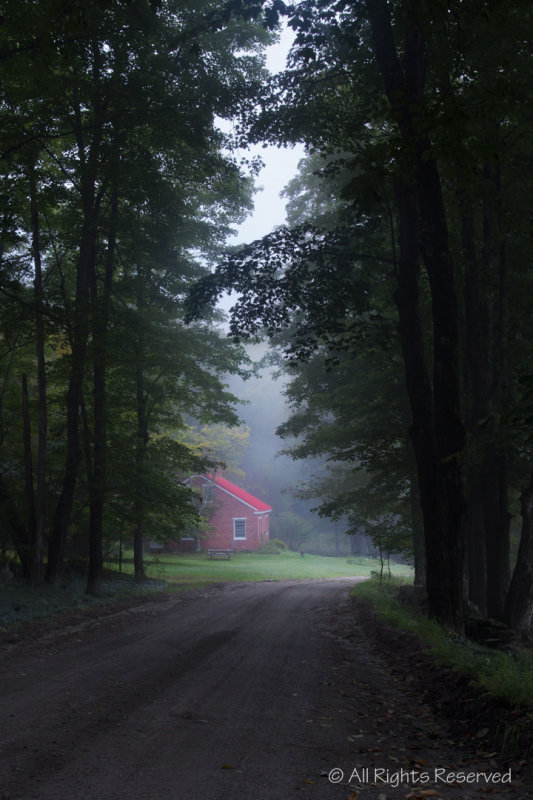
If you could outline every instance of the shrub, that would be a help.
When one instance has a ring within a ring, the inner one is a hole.
[[[268,540],[267,545],[270,544],[277,548],[279,551],[283,551],[287,550],[287,545],[283,540],[276,538],[275,538]]]
[[[281,551],[277,544],[277,540],[272,540],[265,543],[257,552],[261,554],[280,554]]]

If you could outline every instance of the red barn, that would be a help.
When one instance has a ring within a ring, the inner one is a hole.
[[[212,475],[193,475],[187,482],[190,486],[200,489],[202,493],[201,512],[207,516],[212,530],[209,536],[198,540],[201,551],[213,548],[219,549],[255,551],[268,541],[271,507],[265,503],[223,477]],[[187,540],[192,544],[193,540],[182,539],[180,550],[195,549],[194,547],[187,547]]]

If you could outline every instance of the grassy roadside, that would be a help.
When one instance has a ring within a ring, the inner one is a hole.
[[[85,595],[85,579],[81,575],[72,577],[60,586],[41,585],[36,587],[14,581],[0,587],[0,632],[22,629],[30,623],[97,606],[127,600],[134,601],[155,592],[194,590],[216,583],[273,580],[297,580],[363,576],[367,577],[378,567],[376,560],[363,558],[337,558],[306,555],[302,558],[299,553],[286,552],[276,555],[241,553],[229,560],[209,560],[206,554],[164,555],[146,558],[146,570],[149,581],[138,585],[132,580],[133,571],[132,554],[126,551],[121,574],[117,574],[117,565],[113,563],[106,564],[106,578],[102,587],[102,597],[96,598]],[[393,569],[398,575],[408,575],[410,568],[396,565]]]
[[[515,647],[507,651],[498,650],[477,644],[446,630],[435,622],[426,618],[400,599],[399,588],[402,584],[401,580],[393,577],[392,581],[381,584],[376,579],[356,585],[352,592],[354,596],[371,603],[379,617],[392,626],[415,636],[434,663],[450,668],[460,675],[467,677],[471,683],[511,708],[523,710],[533,728],[533,648]]]

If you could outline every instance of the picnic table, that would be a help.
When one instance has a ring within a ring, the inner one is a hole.
[[[223,558],[231,559],[233,553],[233,549],[225,549],[209,548],[208,553],[209,557],[211,560],[218,557]]]

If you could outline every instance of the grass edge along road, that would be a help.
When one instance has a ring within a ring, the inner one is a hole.
[[[237,553],[230,559],[209,559],[206,553],[184,554],[160,554],[146,565],[148,577],[164,579],[169,582],[171,589],[177,584],[186,584],[193,583],[198,586],[209,583],[228,582],[242,582],[272,580],[278,581],[287,580],[369,577],[380,568],[380,560],[355,556],[349,557],[318,556],[306,554],[303,558],[299,553],[288,551],[279,554]],[[412,578],[412,570],[409,566],[390,563],[392,575],[408,579]],[[131,565],[127,563],[124,568],[131,569]]]
[[[16,581],[0,586],[0,634],[15,631],[22,632],[30,622],[41,621],[102,605],[111,605],[119,601],[136,602],[165,591],[176,592],[198,589],[214,584],[238,582],[298,580],[367,577],[379,569],[380,560],[357,557],[331,557],[306,555],[302,558],[299,553],[287,551],[280,554],[237,553],[231,560],[210,560],[206,553],[176,555],[167,553],[146,559],[147,583],[136,584],[133,580],[133,560],[131,551],[125,551],[121,574],[119,576],[116,562],[107,562],[101,597],[96,598],[85,594],[85,576],[77,572],[57,586],[44,584],[36,586]],[[391,564],[392,572],[411,578],[412,571],[408,566]]]
[[[413,600],[414,587],[405,592],[406,581],[394,578],[381,584],[375,580],[358,583],[351,591],[351,596],[370,604],[374,612],[386,626],[395,630],[401,635],[414,637],[422,651],[436,668],[447,668],[456,676],[462,676],[482,693],[505,705],[512,712],[507,720],[505,714],[498,710],[504,721],[497,724],[495,715],[492,721],[495,729],[491,733],[494,737],[494,746],[506,750],[515,745],[519,750],[518,739],[527,739],[527,757],[531,758],[533,751],[533,649],[530,642],[522,641],[517,636],[511,646],[500,649],[493,646],[485,646],[453,631],[428,618]],[[458,682],[455,687],[458,694],[461,686]],[[463,690],[467,694],[469,689],[462,683]],[[467,702],[472,703],[472,698],[468,697]]]

